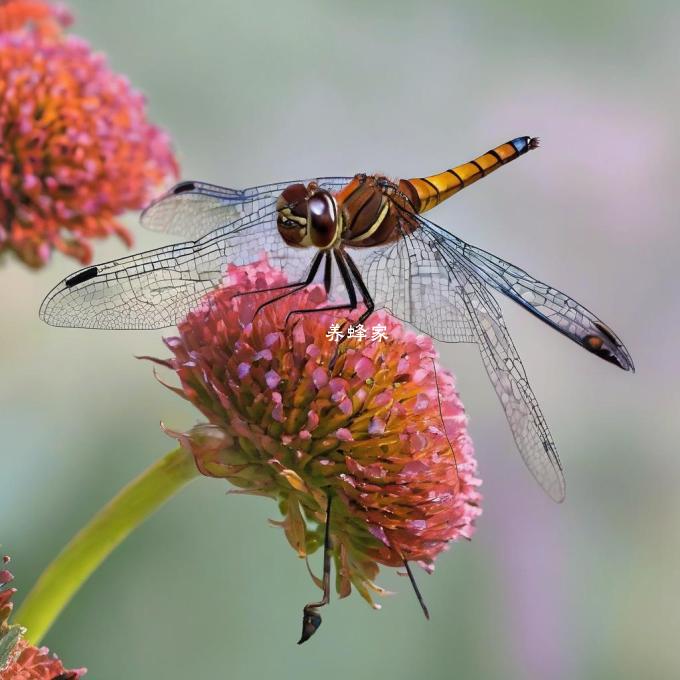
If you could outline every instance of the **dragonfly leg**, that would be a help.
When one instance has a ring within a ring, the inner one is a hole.
[[[320,265],[324,252],[319,250],[313,261],[308,275],[305,281],[295,283],[283,286],[276,287],[269,289],[263,289],[259,291],[251,291],[254,292],[265,292],[269,290],[274,290],[286,288],[292,288],[294,289],[275,297],[265,302],[258,307],[253,316],[253,319],[265,307],[277,301],[295,293],[309,285],[314,280]]]
[[[375,304],[366,286],[356,265],[348,253],[344,252],[343,255],[348,266],[361,293],[366,310],[357,321],[357,324],[363,324],[368,319],[375,309]]]
[[[420,605],[427,620],[431,619],[426,605],[418,587],[408,561],[404,558],[404,564],[408,576],[417,598]]]
[[[375,305],[356,265],[348,253],[344,252],[342,254],[351,273],[361,293],[364,304],[366,309],[356,322],[359,325],[363,324],[374,311]],[[338,343],[329,364],[329,369],[333,370],[338,357],[341,343]],[[345,320],[338,331],[341,332],[346,323]]]
[[[317,609],[328,604],[330,600],[330,569],[331,549],[330,526],[332,496],[328,493],[327,503],[325,533],[324,538],[323,573],[322,583],[323,587],[323,592],[322,599],[318,602],[307,604],[303,610],[303,619],[302,634],[298,644],[301,644],[307,640],[314,634],[321,624],[322,620],[320,615]]]
[[[236,293],[232,296],[233,298],[266,292],[281,290],[301,286],[304,282],[297,281],[295,282],[269,288],[257,289]]]
[[[267,292],[292,288],[302,287],[312,282],[309,278],[304,281],[298,281],[268,288],[246,291],[235,293],[232,297],[237,297]],[[313,279],[316,272],[313,264],[310,270],[311,279]],[[325,271],[325,279],[329,277],[329,272]],[[326,258],[326,264],[328,264],[328,255]],[[315,257],[319,257],[318,253]],[[326,269],[328,269],[327,265]]]
[[[332,279],[332,262],[330,252],[326,251],[325,254],[325,259],[324,282],[324,287],[326,295],[328,296],[331,287]]]
[[[284,327],[286,327],[291,316],[295,314],[313,313],[346,309],[353,310],[357,308],[357,299],[356,292],[346,265],[339,251],[334,251],[336,261],[349,297],[349,302],[347,303],[317,308],[291,310],[288,314],[285,321]]]

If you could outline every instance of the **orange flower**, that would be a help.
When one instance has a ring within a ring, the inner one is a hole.
[[[411,560],[432,571],[436,556],[458,537],[470,538],[480,509],[472,445],[466,430],[466,416],[456,393],[452,375],[436,365],[436,352],[430,338],[415,335],[386,313],[374,313],[370,323],[383,326],[388,339],[373,342],[350,337],[344,341],[336,361],[331,360],[338,346],[328,335],[328,328],[339,319],[328,312],[301,315],[283,331],[290,310],[323,306],[326,297],[321,286],[311,287],[266,307],[252,319],[257,306],[271,297],[270,293],[236,294],[284,284],[286,278],[263,261],[251,266],[230,268],[223,287],[209,294],[202,305],[178,325],[179,336],[165,340],[175,357],[160,363],[176,371],[183,388],[177,392],[197,406],[209,421],[184,434],[173,433],[194,455],[200,472],[208,476],[225,478],[245,492],[275,498],[285,519],[279,523],[298,556],[305,557],[322,544],[328,496],[335,498],[330,528],[337,573],[336,587],[341,597],[349,594],[352,585],[373,605],[370,590],[384,592],[373,583],[380,564],[398,567]]]
[[[46,37],[54,37],[59,35],[63,28],[71,24],[72,16],[63,5],[50,3],[43,0],[0,0],[0,34],[21,29],[31,29]]]
[[[22,638],[22,628],[18,625],[9,625],[8,620],[13,607],[12,598],[16,590],[7,586],[13,579],[12,574],[5,569],[0,571],[0,680],[75,680],[85,674],[87,669],[65,670],[62,662],[45,647],[35,647]],[[5,556],[2,561],[7,564],[10,559]]]
[[[126,78],[112,72],[101,55],[93,54],[86,42],[74,37],[48,41],[35,32],[20,31],[0,35],[0,253],[11,250],[27,264],[38,268],[47,262],[54,248],[87,263],[91,257],[90,239],[116,234],[129,244],[132,237],[116,218],[123,212],[142,208],[149,201],[156,186],[177,175],[177,166],[166,134],[147,121],[144,97],[131,88]]]

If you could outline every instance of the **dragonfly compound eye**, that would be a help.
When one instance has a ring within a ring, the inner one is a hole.
[[[332,246],[336,241],[339,235],[339,227],[337,217],[337,208],[335,200],[329,192],[324,190],[318,190],[308,199],[308,212],[310,228],[310,235],[313,245],[322,249]]]
[[[276,204],[277,214],[277,226],[280,234],[286,243],[292,246],[307,246],[312,244],[308,236],[308,203],[307,190],[303,184],[299,183],[288,186],[279,197]]]

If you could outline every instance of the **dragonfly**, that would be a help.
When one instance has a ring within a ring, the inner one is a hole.
[[[631,356],[621,340],[606,323],[574,299],[516,266],[455,236],[423,215],[459,191],[539,146],[537,137],[522,136],[498,146],[468,162],[427,177],[393,180],[381,174],[318,178],[261,185],[245,189],[232,189],[196,181],[182,181],[151,204],[140,218],[146,228],[192,239],[84,268],[63,279],[45,298],[39,316],[50,325],[107,329],[153,329],[176,325],[210,290],[221,284],[227,264],[252,264],[265,252],[271,265],[286,272],[290,284],[273,290],[267,305],[321,280],[332,304],[322,309],[351,310],[364,306],[358,324],[380,307],[441,342],[478,344],[487,373],[500,400],[521,456],[538,483],[558,502],[565,498],[565,479],[557,449],[493,293],[498,291],[591,353],[627,371],[635,369]],[[301,309],[301,314],[320,310]]]

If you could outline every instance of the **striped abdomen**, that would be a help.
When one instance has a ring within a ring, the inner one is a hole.
[[[433,208],[462,189],[530,150],[538,147],[538,139],[524,136],[517,138],[505,143],[466,163],[432,176],[399,181],[399,189],[408,196],[417,213],[422,213]]]

